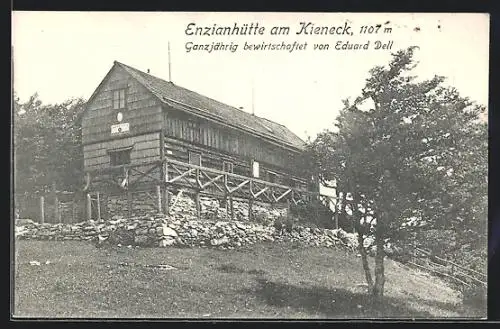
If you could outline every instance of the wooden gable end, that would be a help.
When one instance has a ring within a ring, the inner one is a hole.
[[[162,112],[159,100],[155,96],[120,67],[115,65],[103,80],[88,102],[86,110],[82,118],[82,142],[85,145],[144,134],[161,131],[162,125]],[[122,124],[128,128],[121,130],[117,133],[116,127],[112,133],[112,126]],[[121,121],[118,121],[117,114],[122,112]]]

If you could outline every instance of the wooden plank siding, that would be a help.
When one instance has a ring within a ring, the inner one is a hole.
[[[141,174],[133,170],[131,172],[129,175],[129,181],[140,187],[144,185],[149,185],[148,188],[152,189],[150,183],[154,182],[153,186],[154,185],[158,185],[161,178],[159,165],[153,169],[154,165],[151,165],[149,161],[148,162],[144,161],[142,166],[134,167],[142,172],[146,172],[152,169],[147,176],[140,177],[140,182],[139,180],[136,184],[136,180]],[[111,179],[116,181],[120,181],[123,179],[123,175],[121,171],[114,173],[103,173],[92,177],[92,184],[95,186],[102,184],[108,184],[107,189],[112,188],[118,189],[117,185],[111,186],[110,185],[108,180]]]
[[[248,167],[248,171],[243,174],[247,175],[250,173],[249,168],[251,160],[255,160],[264,165],[270,170],[281,172],[285,171],[293,175],[295,170],[294,166],[295,162],[294,159],[298,154],[279,147],[254,136],[237,132],[211,122],[192,117],[169,108],[164,114],[166,141],[169,139],[180,141],[186,141],[185,146],[189,146],[200,151],[206,150],[208,154],[215,154],[222,159],[224,156],[238,162],[247,164],[242,167]],[[186,161],[187,153],[180,157],[184,157],[182,161]],[[221,161],[217,168],[221,168],[223,162]]]
[[[83,149],[84,157],[84,168],[87,170],[109,167],[110,163],[110,157],[107,151],[124,147],[132,147],[131,154],[131,164],[145,163],[158,160],[160,159],[160,133],[152,133],[130,137],[125,137],[121,139],[117,139],[88,145],[84,145]]]
[[[302,188],[307,187],[307,180],[300,176],[296,167],[296,159],[301,155],[299,150],[285,144],[281,145],[279,140],[266,139],[237,128],[231,128],[220,122],[216,122],[174,109],[164,104],[120,66],[114,66],[100,85],[87,104],[87,108],[82,117],[82,139],[85,171],[108,168],[111,164],[109,150],[131,147],[130,164],[145,164],[136,169],[145,172],[151,167],[150,163],[164,158],[185,162],[189,162],[189,151],[201,153],[203,167],[223,170],[224,161],[233,163],[233,173],[252,177],[252,161],[258,161],[260,169],[259,179],[270,180],[272,174],[274,183]],[[113,91],[125,88],[125,108],[117,110],[113,108]],[[120,181],[120,172],[115,174],[102,174],[96,177],[92,177],[92,181],[98,184],[111,178],[115,181]],[[119,123],[128,123],[130,131],[118,134],[111,134],[111,126]],[[140,186],[146,188],[153,179],[147,176],[141,179]],[[149,174],[160,179],[162,170],[160,166]],[[140,174],[131,170],[131,181]],[[121,122],[117,121],[117,112],[124,114]],[[114,188],[112,183],[110,190]]]
[[[188,162],[189,151],[201,153],[202,161],[202,167],[205,167],[219,170],[223,170],[223,161],[230,162],[233,164],[233,173],[245,176],[252,176],[251,167],[251,161],[243,159],[233,155],[223,153],[219,151],[202,147],[187,143],[184,141],[174,139],[169,137],[165,137],[165,143],[166,157],[177,161]],[[268,171],[278,174],[278,176],[275,182],[279,184],[290,185],[290,179],[293,178],[300,180],[300,178],[283,170],[284,169],[260,161],[260,179],[264,180],[268,180]]]
[[[260,169],[260,179],[269,180],[269,171],[276,174],[275,183],[292,186],[291,180],[302,181],[302,183],[297,182],[296,186],[307,187],[305,180],[296,174],[293,161],[295,154],[252,136],[230,131],[222,127],[218,127],[212,123],[189,117],[170,109],[165,115],[165,157],[188,163],[189,151],[202,153],[202,166],[215,169],[222,170],[224,161],[233,163],[233,173],[245,176],[252,176],[251,165],[252,160],[258,161]]]
[[[91,144],[128,136],[135,136],[155,131],[160,131],[162,128],[162,110],[159,101],[145,88],[127,74],[123,69],[116,67],[108,75],[87,105],[87,109],[82,118],[82,139],[83,145]],[[112,109],[112,103],[113,91],[122,88],[126,88],[126,104],[124,109],[116,110]],[[129,123],[130,127],[130,131],[117,136],[111,135],[111,125],[118,123],[116,116],[119,111],[123,114],[123,118],[122,123]]]

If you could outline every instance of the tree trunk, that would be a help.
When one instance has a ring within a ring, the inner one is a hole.
[[[345,200],[346,194],[345,192],[339,192],[339,196],[337,200],[336,208],[337,224],[337,229],[339,228],[338,223],[338,219],[341,218],[345,218],[346,211],[345,210],[346,204]],[[346,230],[350,228],[344,226],[344,227],[341,228]],[[344,221],[344,225],[346,225],[345,220]]]
[[[384,241],[382,237],[376,235],[376,243],[375,268],[375,283],[372,290],[373,295],[378,298],[383,297],[384,291],[385,278],[384,269],[384,259],[385,255],[384,250]]]
[[[363,235],[359,232],[358,233],[358,246],[361,257],[363,267],[365,274],[365,276],[369,291],[373,291],[373,281],[369,266],[367,254],[366,250],[364,246],[364,239]]]

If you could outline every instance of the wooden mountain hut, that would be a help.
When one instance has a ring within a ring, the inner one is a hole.
[[[197,196],[204,193],[223,198],[239,197],[273,203],[295,202],[318,192],[318,187],[312,177],[307,177],[300,168],[305,142],[284,126],[212,99],[116,61],[90,98],[81,117],[85,180],[84,191],[105,194],[141,191],[157,191],[160,208],[168,212],[168,190],[174,192],[181,189]]]

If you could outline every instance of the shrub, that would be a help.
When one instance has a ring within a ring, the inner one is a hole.
[[[281,216],[275,220],[273,225],[277,231],[279,231],[284,232],[282,231],[290,232],[294,229],[295,221],[293,217],[289,216],[290,217]]]
[[[321,228],[333,229],[334,227],[333,215],[334,215],[333,211],[319,200],[313,200],[309,202],[300,203],[290,208],[292,217],[297,218],[297,221],[308,226],[314,225],[315,226]]]
[[[347,214],[346,212],[342,211],[341,213],[340,211],[338,218],[338,222],[339,228],[340,228],[347,232],[353,232],[355,228],[354,227],[354,221],[353,216]]]

